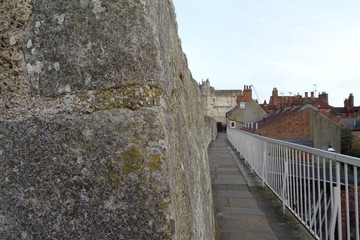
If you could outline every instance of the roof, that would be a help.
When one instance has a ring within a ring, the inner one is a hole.
[[[344,107],[332,107],[331,109],[331,113],[337,116],[341,115],[342,113],[346,113],[346,111]]]
[[[348,109],[344,107],[331,107],[331,113],[335,115],[335,116],[339,116],[343,114],[356,113],[360,112],[360,107],[353,107]]]
[[[258,127],[261,128],[272,124],[275,122],[277,122],[282,119],[286,118],[295,114],[300,111],[310,108],[316,111],[318,111],[315,107],[310,104],[308,104],[306,105],[297,107],[286,109],[284,109],[269,116],[262,119],[263,120],[258,121]]]
[[[360,119],[343,118],[340,121],[345,127],[353,131],[360,131]]]

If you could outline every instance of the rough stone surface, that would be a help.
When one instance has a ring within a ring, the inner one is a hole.
[[[211,142],[211,141],[215,140],[218,134],[217,125],[217,123],[215,119],[211,117],[205,115],[205,128],[202,129],[204,130],[202,135],[205,136],[205,140],[207,144],[208,147]]]
[[[215,239],[212,195],[206,149],[210,138],[215,136],[205,133],[214,127],[210,120],[204,121],[198,86],[191,76],[177,33],[174,8],[171,1],[143,0],[132,1],[95,0],[65,1],[59,0],[0,1],[1,25],[0,85],[0,239]]]
[[[5,1],[1,0],[0,3],[0,112],[18,105],[27,101],[30,97],[30,85],[27,76],[22,49],[20,41],[22,32],[25,28],[30,16],[32,9],[31,5],[22,0]]]

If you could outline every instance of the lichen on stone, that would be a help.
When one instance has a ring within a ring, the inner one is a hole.
[[[122,159],[121,159],[124,163],[123,171],[127,174],[130,173],[135,172],[140,169],[143,165],[143,163],[144,159],[142,154],[141,154],[139,146],[135,145],[132,145],[130,148],[122,153]]]
[[[161,156],[158,154],[154,154],[156,155],[151,155],[149,161],[148,166],[150,170],[150,171],[154,172],[155,171],[160,171],[161,169],[161,162],[160,164]]]
[[[25,103],[30,97],[30,84],[27,77],[24,58],[20,41],[22,31],[24,30],[29,20],[32,10],[31,5],[22,0],[13,0],[9,1],[4,1],[0,2],[0,112],[5,111],[5,110]]]

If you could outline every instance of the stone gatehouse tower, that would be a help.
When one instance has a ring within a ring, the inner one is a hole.
[[[221,122],[224,126],[226,123],[226,112],[227,112],[234,108],[237,104],[236,100],[237,96],[242,95],[242,90],[215,90],[213,86],[211,88],[209,79],[205,80],[207,81],[202,81],[199,86],[201,93],[201,97],[205,114],[213,118],[218,122]]]

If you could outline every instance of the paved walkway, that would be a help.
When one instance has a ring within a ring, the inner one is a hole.
[[[220,133],[217,139],[210,144],[209,149],[209,155],[212,184],[215,205],[216,205],[219,240],[234,240],[243,239],[250,240],[303,239],[313,239],[310,235],[295,218],[290,213],[282,214],[282,207],[280,203],[267,188],[263,188],[259,180],[237,156],[228,143],[226,139],[226,134]]]

